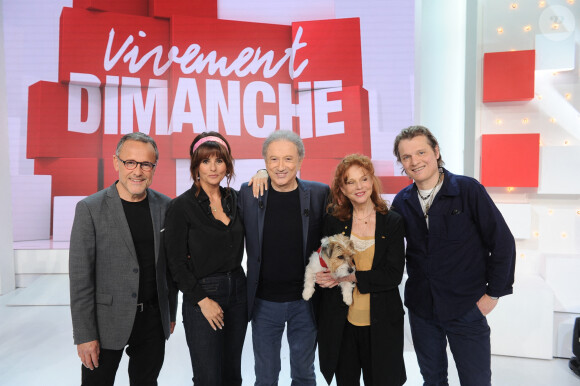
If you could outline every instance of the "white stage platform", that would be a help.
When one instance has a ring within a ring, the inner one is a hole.
[[[41,384],[45,386],[75,385],[80,383],[80,365],[72,339],[72,330],[69,307],[61,304],[68,304],[68,275],[48,275],[31,282],[28,288],[22,288],[0,297],[0,384],[7,386],[24,386]],[[492,355],[492,384],[497,385],[542,385],[577,386],[580,382],[580,378],[574,375],[567,367],[567,360],[562,359],[542,360]],[[181,313],[178,311],[178,324],[175,332],[167,344],[166,360],[159,379],[159,385],[191,385],[191,366],[181,321]],[[405,359],[408,379],[407,385],[421,385],[422,381],[414,352],[406,339]],[[253,356],[251,345],[251,332],[249,328],[243,354],[243,371],[244,385],[252,385],[254,381]],[[280,376],[280,385],[290,384],[287,345],[284,341],[281,355],[283,364]],[[125,356],[118,373],[116,385],[128,385],[127,372],[127,361]],[[454,363],[450,355],[450,385],[459,385]],[[325,385],[322,375],[317,371],[317,380],[320,385]]]

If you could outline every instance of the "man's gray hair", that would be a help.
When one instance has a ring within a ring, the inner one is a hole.
[[[264,159],[266,159],[267,150],[270,144],[275,141],[284,140],[288,141],[294,144],[297,148],[299,159],[302,160],[305,155],[305,151],[303,142],[299,135],[292,131],[288,130],[276,130],[269,135],[265,140],[262,147],[262,154]]]
[[[141,132],[135,132],[124,135],[118,142],[115,154],[118,158],[122,147],[124,143],[128,140],[139,141],[139,142],[148,143],[152,145],[154,149],[155,153],[155,162],[158,162],[159,154],[158,149],[155,141],[149,136]]]

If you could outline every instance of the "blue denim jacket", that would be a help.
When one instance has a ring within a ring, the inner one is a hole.
[[[444,169],[443,185],[435,198],[429,211],[429,229],[426,224],[417,193],[417,188],[415,184],[410,185],[397,194],[394,200],[392,209],[401,214],[405,221],[407,247],[406,252],[408,278],[405,290],[405,306],[423,318],[445,321],[454,319],[466,313],[486,293],[492,296],[500,297],[513,292],[515,261],[515,240],[502,216],[483,186],[473,178],[453,174]]]

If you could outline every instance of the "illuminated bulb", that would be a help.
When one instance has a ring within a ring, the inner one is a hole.
[[[511,193],[514,189],[514,187],[507,187],[507,191]]]
[[[511,48],[510,51],[513,52],[517,50],[515,48]]]
[[[541,8],[545,7],[546,3],[546,1],[542,1],[544,0],[540,1],[539,2],[538,4],[539,6]]]
[[[523,252],[521,255],[520,253],[520,258],[525,258],[525,254]]]
[[[523,28],[525,32],[527,32],[531,31],[532,28],[531,25],[525,25],[527,26],[523,26],[525,27]]]
[[[567,233],[566,232],[562,232],[561,235],[562,238],[566,238],[567,237]]]
[[[553,72],[552,74],[553,76],[557,76],[558,74],[558,72]]]
[[[502,120],[500,119],[496,119],[495,122],[497,125],[501,125],[502,124]]]
[[[568,3],[572,5],[572,3],[573,5],[575,1],[573,0],[567,0]]]
[[[518,4],[516,3],[511,3],[510,7],[513,9],[517,9],[518,8]]]
[[[543,143],[540,139],[539,144],[539,146],[543,146]]]
[[[560,25],[557,23],[553,23],[551,26],[552,29],[554,30],[558,30]]]
[[[498,27],[497,29],[497,33],[500,34],[502,34],[504,31],[502,27]]]
[[[534,237],[537,238],[539,237],[539,232],[537,231],[536,230],[533,234]]]
[[[537,97],[538,100],[542,100],[542,95],[540,94],[538,94]]]
[[[567,140],[565,140],[564,143],[564,145],[567,145],[565,146],[569,145],[569,141]]]
[[[550,122],[552,123],[556,123],[556,119],[552,117],[551,119],[550,117]]]
[[[528,118],[523,118],[522,120],[522,124],[527,124],[529,122]]]
[[[565,96],[566,99],[569,100],[570,100],[572,96],[571,93],[566,93]]]
[[[576,213],[578,215],[580,215],[580,210],[577,210]]]
[[[549,215],[552,215],[553,214],[553,210],[551,209],[549,209],[548,212]]]

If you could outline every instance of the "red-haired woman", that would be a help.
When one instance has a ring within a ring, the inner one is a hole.
[[[357,283],[353,293],[353,303],[349,306],[343,303],[337,280],[333,279],[329,273],[317,273],[317,282],[322,288],[318,308],[318,339],[320,368],[328,383],[336,376],[337,385],[358,385],[362,371],[365,385],[402,385],[406,380],[403,352],[404,333],[403,328],[404,312],[398,288],[402,278],[405,263],[404,244],[404,226],[401,216],[388,210],[386,202],[381,198],[380,182],[374,174],[373,164],[368,157],[356,153],[345,157],[337,166],[331,188],[331,195],[323,235],[344,234],[353,240],[356,252],[355,256],[356,272],[340,280],[347,280]]]

